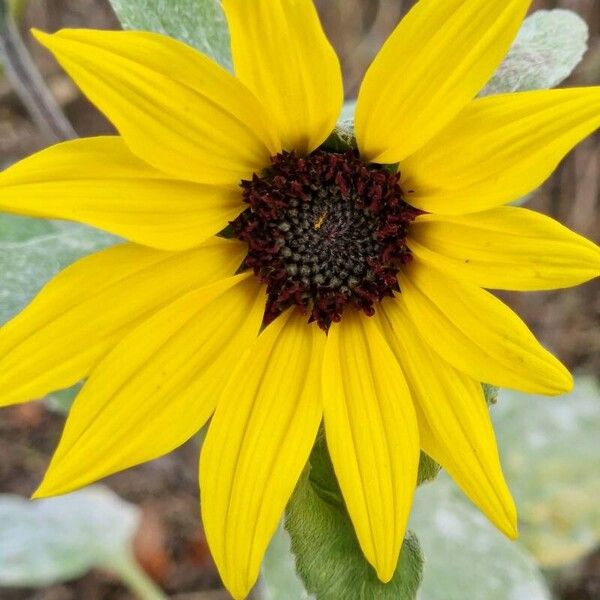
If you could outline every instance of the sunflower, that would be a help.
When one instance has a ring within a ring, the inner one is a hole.
[[[69,415],[60,443],[36,497],[60,494],[171,451],[193,436],[212,417],[200,459],[202,515],[208,541],[223,581],[235,598],[243,598],[256,580],[263,554],[305,464],[322,421],[336,475],[362,550],[382,581],[389,581],[395,569],[414,492],[421,449],[435,459],[490,520],[511,539],[517,535],[516,510],[502,473],[493,431],[480,382],[541,394],[560,394],[572,388],[570,373],[540,345],[520,318],[485,289],[545,290],[575,285],[600,274],[600,249],[551,219],[522,208],[503,206],[539,186],[573,146],[600,126],[600,88],[539,91],[474,99],[503,59],[527,11],[529,0],[420,0],[392,34],[368,70],[360,91],[356,112],[356,149],[335,153],[324,144],[336,126],[343,100],[340,64],[324,34],[311,0],[222,0],[231,34],[235,76],[192,48],[153,33],[74,30],[34,34],[114,125],[120,135],[69,141],[42,151],[0,174],[0,210],[18,214],[75,220],[98,227],[130,240],[77,261],[51,281],[22,313],[0,330],[0,403],[24,402],[88,378]]]

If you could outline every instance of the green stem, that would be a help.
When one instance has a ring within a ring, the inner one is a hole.
[[[107,567],[119,577],[135,595],[142,600],[167,600],[167,597],[160,589],[144,572],[139,566],[134,557],[128,552],[113,559]]]

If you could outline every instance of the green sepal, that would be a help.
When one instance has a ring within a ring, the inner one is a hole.
[[[489,406],[495,405],[497,403],[499,388],[495,386],[488,384],[482,384],[483,389],[486,402]]]
[[[419,465],[417,486],[435,479],[441,470],[441,466],[427,454],[421,450]]]
[[[344,121],[339,123],[338,123],[334,130],[323,144],[322,143],[321,149],[329,152],[340,153],[344,153],[350,150],[357,150],[357,144],[354,132],[353,121]]]
[[[360,600],[414,600],[422,578],[423,559],[416,536],[409,531],[406,536],[396,571],[391,581],[385,585],[379,581],[373,568],[364,558],[343,500],[327,450],[324,436],[320,434],[311,455],[308,465],[298,484],[286,511],[285,526],[291,537],[291,546],[295,558],[297,571],[308,592],[318,600],[338,600],[344,598]]]

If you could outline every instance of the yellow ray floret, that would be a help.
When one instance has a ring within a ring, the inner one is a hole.
[[[299,314],[287,313],[269,326],[232,373],[230,381],[223,391],[202,452],[200,470],[202,515],[208,541],[222,577],[235,599],[243,599],[256,581],[264,553],[313,446],[322,416],[320,377],[325,338],[315,325],[308,328]]]
[[[229,24],[235,72],[237,76],[261,101],[276,125],[284,148],[303,154],[313,151],[330,135],[340,114],[344,96],[340,64],[336,54],[324,33],[312,0],[252,0],[223,0],[223,6]]]
[[[569,372],[561,363],[539,344],[531,332],[518,316],[493,295],[477,287],[449,277],[439,270],[415,260],[399,277],[403,298],[414,323],[431,348],[449,363],[478,381],[528,392],[552,395],[562,394],[572,389],[573,381]]]
[[[28,216],[65,219],[82,222],[105,230],[141,244],[165,250],[182,250],[196,246],[220,230],[243,209],[238,186],[216,186],[200,184],[175,178],[155,169],[135,156],[120,137],[98,137],[65,142],[44,150],[0,173],[0,210]]]
[[[134,245],[119,245],[82,259],[66,269],[45,286],[34,301],[12,321],[0,329],[0,405],[6,405],[42,397],[51,391],[69,387],[88,375],[103,357],[134,328],[160,309],[192,290],[223,278],[236,269],[243,257],[243,246],[236,242],[214,239],[191,251],[178,253],[161,252]]]
[[[429,212],[453,215],[481,211],[508,203],[530,192],[543,183],[571,149],[600,126],[600,87],[548,90],[493,96],[476,100],[467,106],[450,125],[401,165],[402,185],[411,204]]]
[[[368,161],[385,163],[396,163],[413,154],[454,118],[459,112],[481,90],[500,64],[516,35],[531,0],[420,0],[401,22],[385,44],[366,74],[359,95],[356,113],[356,136],[361,155]]]
[[[209,184],[235,185],[243,178],[269,164],[269,157],[282,149],[277,134],[264,108],[247,88],[220,66],[185,44],[159,34],[140,32],[77,30],[66,30],[50,35],[34,30],[35,37],[49,49],[90,100],[112,121],[131,150],[138,156],[156,168],[179,178]]]
[[[332,326],[328,336],[323,369],[323,392],[324,418],[327,442],[336,474],[362,550],[382,581],[389,581],[394,573],[403,539],[416,482],[419,453],[419,439],[415,412],[405,378],[397,362],[374,322],[358,313],[349,313],[342,324]]]
[[[124,338],[98,366],[78,396],[69,414],[63,435],[43,482],[36,492],[36,497],[65,493],[116,472],[166,454],[185,442],[201,428],[214,410],[219,392],[237,356],[256,339],[262,318],[262,289],[245,273],[190,292],[158,312]]]
[[[380,326],[407,379],[416,410],[420,436],[421,448],[445,468],[467,495],[498,528],[511,538],[515,538],[517,534],[517,517],[515,505],[502,472],[490,416],[481,385],[476,381],[438,358],[435,353],[424,341],[413,324],[402,297],[382,303],[379,319]]]
[[[408,243],[416,257],[462,280],[485,288],[528,291],[557,289],[577,285],[600,275],[600,249],[597,245],[574,233],[553,219],[524,208],[512,207],[501,207],[487,211],[465,215],[449,216],[430,214],[419,217],[412,226]]]

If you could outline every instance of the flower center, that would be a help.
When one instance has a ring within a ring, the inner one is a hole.
[[[404,202],[398,176],[381,166],[366,164],[352,151],[342,154],[318,150],[304,159],[286,151],[272,158],[272,166],[261,175],[254,174],[252,181],[242,181],[244,201],[250,206],[232,224],[236,237],[249,245],[245,264],[267,285],[267,304],[264,323],[270,322],[289,307],[296,305],[326,332],[332,322],[340,321],[346,307],[357,308],[372,317],[377,302],[399,290],[397,274],[401,266],[411,259],[406,240],[409,225],[420,212]]]

